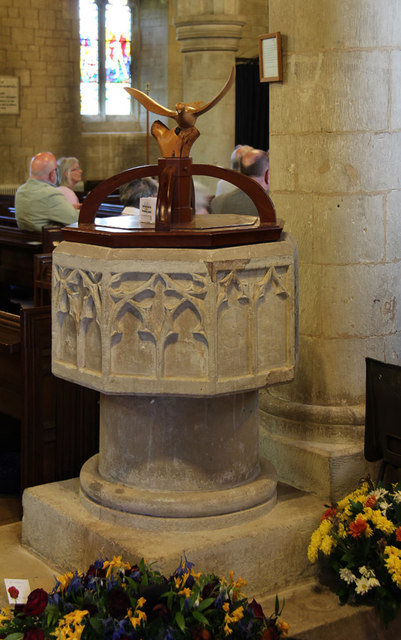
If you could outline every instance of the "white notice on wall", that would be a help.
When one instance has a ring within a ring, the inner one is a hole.
[[[19,114],[19,80],[17,77],[7,76],[0,76],[0,114],[6,114],[8,115]]]
[[[268,38],[263,40],[262,47],[263,45],[263,76],[266,78],[274,78],[278,76],[278,61],[277,42],[276,38]]]
[[[5,578],[4,581],[8,596],[8,600],[10,604],[25,604],[30,593],[31,592],[29,582],[27,579],[9,579]],[[14,597],[14,593],[18,593],[17,598]]]

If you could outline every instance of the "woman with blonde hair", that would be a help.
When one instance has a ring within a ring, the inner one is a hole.
[[[77,196],[73,189],[82,180],[82,169],[80,168],[78,159],[74,157],[62,157],[57,160],[58,178],[58,188],[69,202],[78,210],[81,206],[81,205]]]

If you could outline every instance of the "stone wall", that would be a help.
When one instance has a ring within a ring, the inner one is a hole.
[[[79,33],[78,0],[61,0],[56,3],[45,0],[0,0],[0,60],[2,75],[17,77],[20,82],[20,115],[0,115],[0,184],[19,184],[27,178],[30,157],[42,150],[51,150],[57,155],[74,155],[80,158],[84,171],[84,179],[101,179],[132,166],[146,163],[146,111],[136,104],[134,118],[97,122],[90,118],[81,119],[79,111]],[[135,85],[145,92],[148,81],[151,96],[160,103],[172,107],[184,97],[183,61],[174,23],[174,2],[166,0],[140,0],[138,11],[140,28],[136,40],[140,62],[135,68]],[[246,17],[237,57],[256,57],[258,53],[258,34],[267,32],[268,0],[233,0],[224,6],[228,13],[235,10]],[[187,12],[199,14],[207,10],[207,3],[191,0]],[[159,154],[158,146],[150,139],[150,162],[156,161]],[[150,124],[155,118],[151,113]],[[202,157],[199,161],[211,161]]]
[[[30,157],[42,150],[51,150],[57,155],[80,155],[80,140],[79,93],[76,89],[79,84],[79,44],[77,4],[68,0],[53,2],[49,0],[33,0],[28,3],[23,0],[1,0],[0,21],[0,64],[3,75],[17,77],[20,83],[20,115],[0,115],[0,184],[19,184],[26,179]]]
[[[238,58],[253,58],[258,57],[258,36],[264,34],[269,33],[269,17],[268,0],[240,0],[240,13],[246,17],[246,22],[243,28],[242,35],[237,55]]]
[[[332,496],[353,486],[362,474],[365,400],[365,357],[401,364],[401,313],[397,302],[401,278],[400,223],[401,180],[399,171],[401,126],[399,99],[401,4],[396,0],[388,0],[385,13],[375,0],[327,0],[322,11],[320,0],[269,1],[270,30],[283,32],[283,81],[270,86],[270,145],[272,197],[279,217],[285,219],[285,229],[293,233],[299,245],[300,346],[298,370],[294,383],[264,393],[261,405],[266,411],[263,432],[266,436],[264,450],[275,463],[281,478],[302,488]]]

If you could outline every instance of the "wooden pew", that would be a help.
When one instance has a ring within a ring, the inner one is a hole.
[[[0,311],[0,412],[21,420],[21,491],[27,487],[77,476],[84,461],[98,451],[98,428],[99,422],[98,393],[55,377],[51,372],[51,307],[38,307],[29,309],[22,309],[20,316]]]
[[[14,208],[15,199],[15,195],[10,195],[0,194],[0,214],[1,216],[10,214],[10,208]]]
[[[33,255],[42,251],[42,233],[22,231],[16,227],[14,223],[8,222],[0,225],[0,283],[33,288]]]

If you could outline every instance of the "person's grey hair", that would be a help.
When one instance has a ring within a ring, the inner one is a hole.
[[[234,149],[231,155],[230,162],[232,170],[240,171],[241,167],[241,159],[243,155],[252,149],[252,147],[248,145],[237,145]]]
[[[148,177],[140,179],[136,179],[130,182],[123,184],[120,188],[120,200],[123,205],[127,207],[129,206],[139,208],[141,197],[147,197],[156,196],[158,191],[158,182],[152,178]]]
[[[269,152],[257,149],[253,149],[252,151],[245,154],[241,157],[240,168],[241,173],[248,176],[263,177],[269,168]]]
[[[74,157],[62,157],[57,160],[57,171],[58,175],[57,186],[66,186],[71,188],[70,176],[70,172],[72,167],[77,164],[79,165],[79,160]]]

